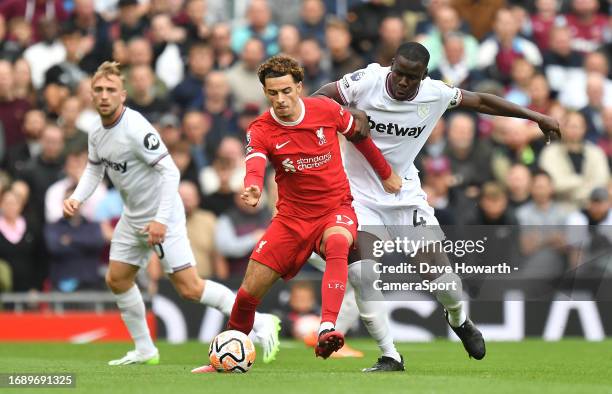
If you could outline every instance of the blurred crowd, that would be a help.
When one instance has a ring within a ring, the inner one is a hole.
[[[186,208],[188,229],[200,276],[224,279],[243,275],[250,252],[273,216],[276,191],[272,173],[268,178],[265,203],[254,209],[238,204],[244,173],[244,139],[249,123],[267,107],[255,69],[268,56],[283,52],[298,59],[305,68],[304,95],[372,62],[389,65],[400,42],[416,39],[430,50],[429,76],[462,88],[496,94],[516,103],[553,116],[562,123],[563,139],[546,146],[536,124],[521,120],[452,111],[439,122],[417,161],[425,190],[441,224],[612,225],[609,198],[612,149],[612,18],[607,0],[231,0],[0,0],[0,291],[78,290],[103,288],[103,275],[109,242],[122,208],[119,194],[106,181],[85,204],[80,215],[68,221],[62,217],[62,200],[71,193],[87,163],[87,134],[96,115],[90,99],[90,77],[100,63],[112,59],[122,63],[128,95],[127,105],[143,114],[159,132],[181,172],[180,194]],[[149,271],[152,292],[161,273],[154,263]],[[542,238],[525,249],[525,253],[556,242]]]

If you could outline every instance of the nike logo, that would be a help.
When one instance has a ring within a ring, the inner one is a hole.
[[[287,141],[281,144],[276,144],[276,148],[277,150],[280,149],[292,141]]]

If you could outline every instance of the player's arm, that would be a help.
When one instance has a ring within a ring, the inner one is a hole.
[[[365,112],[349,106],[350,103],[343,99],[339,86],[340,81],[329,83],[324,85],[311,95],[314,96],[322,96],[327,97],[335,101],[339,104],[343,106],[343,108],[351,113],[355,119],[357,127],[354,133],[350,137],[346,137],[351,141],[359,141],[369,136],[370,132],[367,116]]]
[[[101,161],[98,156],[95,146],[92,143],[91,139],[88,140],[88,163],[81,177],[73,194],[63,202],[63,215],[68,218],[74,216],[78,211],[82,203],[88,199],[93,194],[104,175],[104,168]]]
[[[245,159],[246,171],[244,182],[244,190],[240,197],[245,204],[252,206],[256,206],[260,199],[263,188],[267,158],[267,152],[261,136],[257,129],[251,128],[247,133],[247,144],[246,151],[247,155]]]
[[[472,92],[465,90],[460,90],[462,97],[456,108],[461,108],[474,110],[478,112],[492,115],[512,117],[527,119],[537,123],[549,143],[554,138],[560,138],[561,135],[558,121],[551,117],[528,109],[492,94]]]

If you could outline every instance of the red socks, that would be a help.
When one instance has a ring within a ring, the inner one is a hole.
[[[344,296],[348,273],[348,264],[347,262],[349,250],[349,243],[345,236],[341,234],[332,234],[327,238],[325,246],[326,266],[323,276],[321,292],[322,298],[322,311],[321,322],[330,322],[335,324]]]
[[[251,332],[254,324],[256,309],[260,302],[260,300],[254,297],[241,287],[238,291],[231,313],[227,328],[240,331],[247,335]]]

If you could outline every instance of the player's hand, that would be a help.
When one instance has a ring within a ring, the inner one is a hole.
[[[147,243],[151,247],[156,244],[160,244],[164,242],[167,229],[167,226],[161,223],[152,220],[149,224],[147,224],[141,232],[148,235]]]
[[[555,119],[549,116],[541,115],[537,120],[537,124],[545,136],[547,145],[553,140],[561,138],[561,134],[560,129],[559,122]]]
[[[367,115],[364,111],[354,108],[349,109],[353,116],[355,124],[355,131],[352,136],[346,138],[352,142],[357,142],[362,140],[370,136],[369,122],[367,116]]]
[[[401,190],[402,184],[402,178],[397,175],[393,170],[392,174],[386,179],[382,181],[383,187],[386,192],[391,194],[395,194],[399,192]]]
[[[243,202],[247,205],[254,207],[257,205],[261,196],[261,191],[258,186],[255,185],[251,185],[251,186],[245,189],[241,195],[241,198]]]
[[[63,202],[63,214],[66,219],[71,218],[79,211],[81,203],[78,201],[74,199],[65,199]]]

